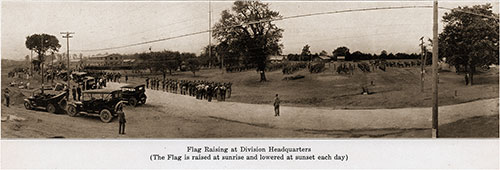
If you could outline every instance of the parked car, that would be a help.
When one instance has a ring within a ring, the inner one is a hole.
[[[122,100],[121,94],[121,90],[105,89],[97,89],[95,90],[89,90],[83,92],[81,101],[76,101],[68,105],[67,111],[69,116],[74,117],[80,115],[78,114],[83,114],[93,116],[99,116],[102,122],[106,123],[111,122],[112,119],[117,116],[119,112],[123,112],[123,106],[124,102]]]
[[[122,93],[122,100],[127,101],[127,105],[128,104],[135,107],[136,106],[140,104],[145,104],[147,99],[147,97],[145,94],[145,89],[146,89],[144,84],[139,84],[141,85],[126,85],[121,87]]]
[[[66,99],[68,91],[66,90],[61,93],[57,94],[50,94],[46,92],[52,89],[47,88],[41,89],[43,88],[40,88],[38,89],[33,90],[31,96],[25,99],[24,100],[24,105],[27,110],[31,110],[36,108],[40,108],[40,107],[45,109],[49,112],[51,113],[64,112],[64,108],[66,107],[67,103],[67,99]]]

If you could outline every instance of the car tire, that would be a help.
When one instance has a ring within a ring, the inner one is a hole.
[[[68,105],[67,109],[67,113],[70,117],[74,117],[78,116],[78,113],[75,106],[71,105]]]
[[[28,110],[32,110],[33,109],[31,105],[28,101],[25,101],[24,103],[24,107]]]
[[[141,104],[145,104],[147,99],[148,98],[144,97],[141,99]]]
[[[128,102],[130,106],[136,107],[137,105],[137,99],[133,97],[131,98],[130,98]]]
[[[111,122],[111,121],[113,117],[111,113],[108,109],[104,109],[102,110],[101,110],[100,114],[100,118],[102,122],[107,123]]]
[[[56,111],[56,108],[53,104],[49,103],[46,108],[47,111],[51,113],[54,113],[55,115]]]

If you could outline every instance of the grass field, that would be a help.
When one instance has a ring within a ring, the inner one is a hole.
[[[235,73],[223,73],[217,69],[203,69],[194,76],[191,72],[177,72],[167,78],[197,80],[207,80],[233,83],[233,95],[227,102],[209,102],[197,100],[191,97],[148,90],[148,104],[135,108],[126,107],[128,118],[128,138],[158,138],[241,137],[321,137],[350,138],[364,137],[413,138],[430,137],[430,119],[426,120],[430,112],[431,96],[430,75],[426,75],[425,93],[420,93],[419,68],[388,68],[387,72],[377,71],[364,74],[357,70],[354,75],[340,75],[329,70],[318,74],[311,74],[304,70],[294,73],[304,75],[305,79],[283,81],[284,76],[279,70],[267,73],[268,82],[259,82],[259,75],[255,70]],[[475,75],[475,86],[464,86],[463,76],[452,72],[440,72],[439,105],[449,105],[457,110],[444,109],[440,116],[440,137],[462,138],[477,137],[498,137],[498,98],[498,86],[498,69],[494,68]],[[23,99],[28,95],[27,90],[22,90],[12,87],[11,99],[13,106],[9,108],[2,106],[2,118],[9,115],[18,116],[27,120],[2,122],[2,137],[11,138],[41,138],[55,136],[62,136],[72,138],[121,138],[115,134],[115,124],[102,124],[97,117],[83,117],[71,118],[64,114],[55,115],[41,111],[26,111],[22,105]],[[281,95],[283,115],[278,118],[272,117],[272,101],[276,92]],[[2,64],[2,90],[13,80],[6,74],[15,66]],[[368,88],[373,94],[361,95],[361,83],[371,84],[371,80],[375,83]],[[138,76],[130,77],[129,83],[144,83],[144,78]],[[374,123],[383,127],[374,126],[370,128],[362,128]],[[30,80],[32,84],[39,84],[38,80]],[[97,126],[102,127],[91,131],[87,130]],[[487,101],[491,102],[486,106],[481,105]],[[402,109],[380,109],[382,108],[404,108]],[[149,124],[148,128],[144,128],[143,124]],[[464,102],[464,105],[453,105]],[[419,126],[409,126],[415,123]],[[250,105],[245,103],[256,104],[262,105]],[[75,129],[76,123],[80,128]],[[115,83],[116,88],[121,85]],[[333,127],[328,130],[327,125]]]
[[[314,74],[302,70],[294,74],[304,75],[305,79],[283,81],[284,76],[280,70],[266,73],[268,82],[259,82],[259,74],[255,71],[249,71],[233,73],[224,73],[216,69],[204,70],[197,73],[195,78],[191,72],[178,72],[166,78],[194,80],[206,80],[233,83],[233,92],[229,101],[256,104],[271,104],[275,94],[279,94],[283,105],[325,107],[337,109],[366,108],[391,108],[414,107],[431,107],[431,74],[430,67],[427,69],[424,92],[420,92],[420,70],[416,67],[410,68],[388,68],[386,73],[379,70],[369,73],[363,73],[357,69],[354,75],[337,74],[328,69],[324,73]],[[498,69],[494,68],[488,71],[480,73],[474,76],[474,86],[465,86],[463,75],[458,75],[453,72],[440,72],[439,91],[439,105],[447,105],[491,98],[498,98]],[[374,94],[362,95],[361,83],[369,84],[369,91]],[[144,83],[144,78],[134,77],[129,81]]]
[[[417,107],[431,107],[431,74],[430,67],[426,68],[424,92],[420,91],[420,71],[419,67],[401,68],[388,68],[386,72],[379,70],[369,73],[364,73],[357,69],[353,75],[338,74],[329,69],[327,63],[327,70],[318,74],[311,74],[305,69],[299,71],[293,75],[303,74],[306,78],[295,80],[281,80],[286,76],[279,70],[266,73],[268,82],[259,82],[259,75],[255,70],[232,73],[223,73],[218,69],[203,69],[194,75],[190,72],[176,72],[172,75],[168,75],[167,78],[193,80],[207,80],[221,82],[232,82],[232,97],[227,101],[256,104],[271,104],[275,94],[279,94],[283,105],[311,107],[323,107],[335,109],[390,108]],[[484,99],[495,98],[499,96],[498,87],[498,67],[479,73],[474,76],[475,85],[465,87],[463,75],[447,71],[439,73],[439,105],[448,105]],[[2,90],[14,79],[7,77],[8,71],[14,67],[5,64],[2,68]],[[142,76],[129,77],[129,83],[145,83]],[[361,84],[367,84],[371,95],[362,95]],[[39,81],[31,80],[34,88]],[[16,88],[12,89],[16,94]]]

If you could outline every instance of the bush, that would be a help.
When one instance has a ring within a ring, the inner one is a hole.
[[[307,67],[307,64],[303,62],[299,62],[301,63],[292,63],[286,64],[283,68],[282,72],[284,73],[282,74],[292,74],[297,71],[299,70]]]
[[[322,61],[321,63],[317,63],[310,66],[309,68],[309,72],[312,73],[320,73],[324,71],[325,69],[325,65]]]
[[[288,76],[283,78],[283,80],[295,80],[305,78],[305,76],[301,75],[298,75],[294,76]]]

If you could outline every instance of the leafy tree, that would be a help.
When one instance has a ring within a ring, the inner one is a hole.
[[[200,62],[198,58],[191,58],[187,60],[187,64],[188,68],[193,74],[193,76],[196,76],[195,72],[200,70]]]
[[[25,46],[30,50],[32,50],[38,54],[38,61],[40,62],[33,62],[33,64],[37,64],[35,68],[40,68],[41,63],[42,82],[43,85],[44,79],[43,72],[44,72],[43,68],[43,64],[45,60],[45,52],[49,52],[53,53],[58,51],[61,46],[58,40],[55,36],[47,34],[33,34],[33,35],[26,37],[26,39]]]
[[[302,60],[309,60],[311,56],[310,47],[309,45],[305,45],[302,50],[301,54]]]
[[[278,28],[277,26],[270,21],[264,22],[255,22],[280,18],[279,12],[271,10],[268,4],[257,1],[235,1],[231,11],[227,10],[222,11],[221,18],[218,23],[215,24],[212,35],[220,43],[224,43],[226,48],[221,48],[222,52],[227,53],[236,53],[236,56],[244,56],[244,62],[247,64],[252,64],[257,66],[257,70],[260,71],[260,81],[266,81],[265,73],[267,60],[268,55],[280,54],[283,45],[279,42],[282,37],[283,29]]]
[[[219,64],[220,58],[220,57],[217,52],[217,46],[214,45],[210,46],[208,45],[204,47],[199,59],[201,65],[209,67],[215,66]],[[209,49],[211,49],[211,57],[209,54]]]
[[[348,58],[350,55],[349,49],[347,47],[343,46],[344,47],[339,47],[332,52],[333,54],[334,61],[335,60],[337,60],[337,57],[340,56],[345,56],[347,61],[348,59]]]
[[[386,50],[382,50],[379,56],[379,59],[387,59],[388,58],[388,54]]]
[[[444,16],[443,16],[444,28],[443,32],[439,35],[439,49],[440,55],[447,58],[447,62],[453,65],[457,68],[463,67],[465,72],[469,72],[471,85],[473,81],[473,75],[477,67],[489,65],[494,63],[498,64],[499,48],[499,23],[498,14],[493,13],[491,4],[486,4],[484,5],[475,5],[469,8],[468,6],[455,8],[450,12],[446,12]],[[490,16],[494,18],[483,17],[485,16]],[[475,15],[470,13],[481,14],[479,15]]]

